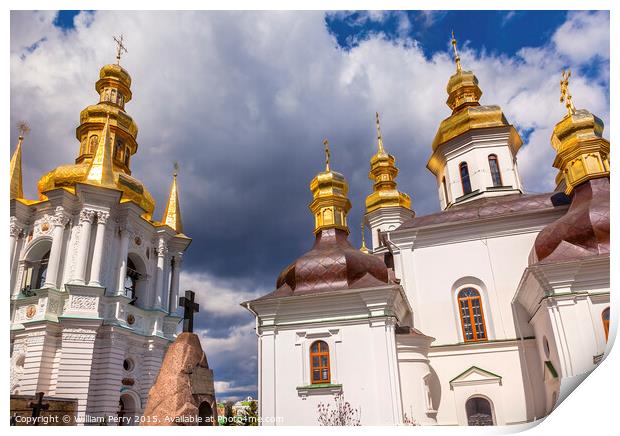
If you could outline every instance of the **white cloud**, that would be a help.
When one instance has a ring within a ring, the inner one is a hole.
[[[554,34],[552,39],[555,44],[558,53],[567,57],[571,64],[578,64],[586,62],[595,56],[599,56],[603,59],[609,59],[610,40],[609,35],[609,11],[601,11],[591,12],[580,11],[569,13],[567,21],[560,26]]]
[[[236,316],[249,313],[248,311],[240,306],[241,302],[257,298],[262,295],[266,294],[269,290],[254,286],[250,280],[241,278],[237,279],[223,279],[217,278],[206,272],[192,272],[182,271],[180,279],[180,289],[186,289],[194,291],[200,304],[200,311],[209,314],[215,314],[219,316]]]

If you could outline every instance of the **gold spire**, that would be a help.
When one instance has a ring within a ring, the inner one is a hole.
[[[609,141],[602,137],[604,126],[603,121],[585,109],[575,109],[568,88],[569,71],[562,72],[562,78],[560,82],[561,102],[565,102],[568,113],[555,126],[551,139],[551,143],[557,154],[552,166],[559,169],[558,182],[563,178],[566,185],[565,194],[570,195],[576,186],[589,180],[610,176],[609,156],[610,150]]]
[[[24,137],[30,130],[28,124],[21,120],[17,125],[19,131],[18,142],[10,162],[10,199],[20,199],[24,198],[23,190],[22,169],[22,144]]]
[[[85,178],[85,183],[93,184],[102,186],[115,187],[115,183],[112,158],[112,145],[110,129],[110,118],[108,113],[103,131],[97,147],[95,155],[91,163]]]
[[[560,90],[561,94],[560,98],[560,102],[564,102],[568,112],[569,116],[574,114],[576,110],[574,105],[572,101],[572,97],[570,93],[568,88],[569,84],[569,79],[571,75],[570,69],[568,70],[563,70],[562,75],[560,82]]]
[[[177,181],[178,167],[178,163],[174,162],[174,168],[173,179],[168,200],[162,219],[162,223],[169,226],[178,233],[182,233],[183,229],[180,208]]]
[[[343,175],[330,169],[330,160],[329,143],[326,138],[323,143],[325,147],[326,167],[325,171],[318,173],[313,179],[309,185],[313,195],[313,201],[308,205],[315,218],[315,224],[314,233],[316,234],[323,230],[333,228],[343,230],[349,233],[346,218],[351,206],[350,202],[347,196],[348,190],[348,185]]]
[[[457,73],[461,72],[462,68],[461,66],[460,57],[457,50],[457,41],[455,37],[454,31],[452,31],[452,41],[451,41],[453,48],[454,56],[454,60],[456,64],[457,69]]]
[[[384,207],[400,207],[411,208],[411,199],[407,194],[399,192],[395,181],[398,171],[395,165],[395,158],[387,153],[384,147],[381,133],[378,113],[376,113],[377,141],[377,153],[371,158],[370,165],[369,179],[374,180],[373,191],[366,199],[366,213],[368,213]]]
[[[365,228],[364,221],[362,218],[361,227],[361,234],[362,244],[360,248],[360,251],[366,254],[369,254],[369,251],[365,243]]]

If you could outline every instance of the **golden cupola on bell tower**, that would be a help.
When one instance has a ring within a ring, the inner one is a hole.
[[[315,218],[315,224],[314,233],[316,234],[326,229],[337,229],[344,230],[348,235],[349,231],[347,224],[347,215],[351,207],[351,204],[347,196],[348,190],[348,185],[343,175],[330,169],[330,156],[329,143],[326,138],[324,141],[326,161],[325,171],[318,173],[313,179],[310,184],[310,188],[313,195],[313,201],[308,205]]]
[[[131,159],[138,149],[137,137],[138,127],[132,117],[125,112],[125,106],[132,98],[130,74],[120,65],[121,54],[125,50],[122,37],[114,40],[118,43],[116,63],[103,66],[100,70],[99,78],[95,84],[95,89],[99,97],[98,102],[83,109],[80,114],[80,123],[76,130],[76,137],[79,142],[79,149],[74,164],[60,166],[46,174],[38,181],[39,199],[46,199],[45,192],[54,189],[63,188],[75,193],[75,183],[106,185],[123,191],[122,201],[133,201],[145,210],[145,218],[150,219],[154,210],[155,202],[145,186],[138,180],[131,176]],[[111,173],[103,171],[102,175],[111,178],[112,182],[108,181],[94,180],[92,166],[99,166],[104,162],[107,167],[108,161],[97,161],[105,155],[110,161]]]
[[[509,123],[499,105],[484,105],[480,103],[482,92],[475,73],[463,69],[456,39],[453,32],[451,42],[456,71],[450,76],[446,89],[448,96],[446,103],[451,111],[450,115],[441,122],[432,143],[432,154],[427,163],[427,168],[436,176],[440,206],[444,210],[454,205],[483,198],[517,194],[521,194],[523,189],[516,162],[516,156],[522,144],[522,140],[514,126]]]
[[[395,158],[386,152],[383,143],[378,113],[376,113],[377,145],[377,153],[370,159],[370,171],[368,176],[373,182],[373,192],[366,199],[366,214],[381,208],[392,207],[403,207],[409,209],[411,208],[411,198],[406,194],[398,191],[396,180],[398,170],[395,164]]]

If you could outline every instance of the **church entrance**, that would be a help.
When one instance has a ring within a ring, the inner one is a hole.
[[[214,425],[214,421],[213,412],[211,405],[207,401],[203,401],[199,406],[199,412],[198,410],[199,420],[199,426],[210,426]]]
[[[118,411],[117,415],[119,419],[118,425],[123,426],[131,426],[136,425],[135,416],[138,415],[139,409],[137,406],[136,401],[131,395],[127,394],[122,394],[119,400],[119,404]]]
[[[492,406],[488,399],[480,397],[472,397],[466,403],[466,409],[469,426],[490,426],[494,425]]]

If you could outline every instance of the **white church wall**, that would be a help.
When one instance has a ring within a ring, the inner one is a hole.
[[[492,340],[496,339],[515,338],[516,334],[511,306],[511,301],[527,261],[527,255],[537,234],[532,232],[502,237],[474,239],[448,244],[416,248],[411,252],[404,252],[404,287],[409,297],[409,284],[413,281],[416,292],[411,297],[416,327],[425,333],[438,339],[433,345],[462,342],[463,338],[457,303],[457,293],[465,287],[472,287],[478,290],[481,295],[488,337]],[[436,313],[443,313],[447,316],[437,317]]]
[[[334,406],[334,394],[342,392],[345,400],[360,412],[361,423],[366,425],[393,424],[401,422],[400,391],[396,359],[393,322],[377,320],[369,326],[368,321],[352,323],[300,325],[293,328],[279,329],[275,335],[268,334],[259,338],[261,361],[260,374],[261,416],[268,417],[272,416],[284,418],[283,425],[316,425],[318,417],[317,406],[321,402]],[[329,345],[330,355],[331,385],[320,389],[311,387],[309,347],[316,340],[323,340]]]
[[[495,420],[498,425],[524,422],[528,420],[526,389],[527,376],[521,361],[518,341],[511,341],[506,343],[471,346],[434,347],[429,353],[430,365],[436,373],[440,384],[440,397],[437,418],[438,425],[467,425],[465,406],[466,401],[473,396],[482,396],[488,398],[493,404]],[[453,380],[473,366],[494,375],[480,374],[473,374],[461,380]]]

